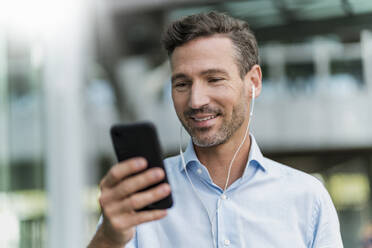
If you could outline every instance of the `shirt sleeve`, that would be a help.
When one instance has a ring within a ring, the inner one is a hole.
[[[313,237],[312,248],[343,248],[343,245],[340,230],[340,226],[336,210],[330,196],[328,192],[325,188],[322,183],[319,182],[320,186],[317,198],[317,201],[314,208],[313,217]]]

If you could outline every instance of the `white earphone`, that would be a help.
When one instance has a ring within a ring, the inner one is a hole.
[[[218,205],[214,213],[212,219],[208,210],[199,194],[196,189],[188,174],[184,157],[182,149],[182,125],[180,128],[180,139],[179,146],[182,163],[184,169],[189,182],[191,185],[194,192],[198,198],[206,212],[211,226],[211,234],[213,241],[214,248],[217,248],[215,235],[214,231],[214,227],[213,225],[216,214],[219,209],[221,205],[221,198],[218,199]],[[227,188],[227,186],[229,182],[231,169],[234,161],[241,148],[245,142],[253,115],[255,96],[255,87],[252,83],[252,97],[250,109],[249,118],[244,137],[242,141],[233,156],[233,157],[230,162],[229,166],[228,173],[222,195],[224,195]]]

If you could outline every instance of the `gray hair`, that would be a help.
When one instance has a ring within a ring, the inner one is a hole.
[[[237,65],[239,68],[241,78],[243,78],[246,74],[255,64],[259,64],[258,47],[256,39],[247,22],[234,18],[222,13],[212,11],[210,12],[191,15],[175,21],[169,25],[163,34],[162,42],[164,47],[167,51],[169,56],[171,56],[175,48],[184,44],[194,39],[201,37],[207,37],[217,34],[221,34],[231,39],[231,40],[236,51],[236,55]]]

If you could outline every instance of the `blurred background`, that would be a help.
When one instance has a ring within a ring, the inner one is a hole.
[[[94,233],[99,215],[97,185],[107,170],[116,162],[108,130],[113,123],[152,120],[157,126],[165,156],[177,154],[179,123],[173,109],[170,93],[170,70],[165,51],[160,46],[161,32],[167,23],[184,15],[212,10],[222,11],[247,21],[257,36],[264,78],[262,95],[257,100],[253,125],[253,133],[266,156],[316,176],[324,183],[331,195],[338,212],[345,248],[355,248],[372,241],[372,127],[372,0],[259,0],[239,1],[195,0],[67,0],[63,1],[39,0],[25,1],[0,1],[0,248],[31,247],[85,247]]]

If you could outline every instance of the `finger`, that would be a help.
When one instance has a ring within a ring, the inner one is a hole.
[[[167,212],[167,210],[149,210],[151,211],[146,211],[138,212],[133,219],[133,225],[138,225],[143,223],[160,219],[166,216]]]
[[[156,220],[163,218],[167,215],[167,210],[153,210],[137,212],[133,214],[124,214],[119,218],[115,218],[117,219],[113,220],[114,224],[118,223],[117,224],[121,226],[119,227],[123,229],[127,229],[133,227],[134,227],[140,224]]]
[[[126,160],[113,166],[102,180],[100,186],[101,184],[101,188],[104,187],[111,187],[118,183],[119,182],[124,178],[128,176],[138,172],[144,169],[147,165],[147,161],[143,158],[137,157],[138,158],[134,158],[127,160]]]
[[[138,210],[143,208],[148,205],[156,202],[164,198],[170,194],[171,190],[171,189],[169,185],[170,184],[164,183],[153,188],[143,192],[136,193],[122,201],[121,204],[116,205],[117,209],[112,209],[112,211],[117,212],[126,212],[134,210]]]
[[[152,168],[139,174],[125,179],[109,190],[106,190],[101,196],[101,201],[106,203],[125,198],[134,193],[150,186],[161,181],[165,176],[164,171],[160,168]]]
[[[161,181],[165,177],[165,173],[163,169],[159,168],[152,168],[142,173],[128,178],[119,183],[114,189],[109,197],[113,199],[121,199],[130,195],[136,192],[146,188],[152,185]]]

